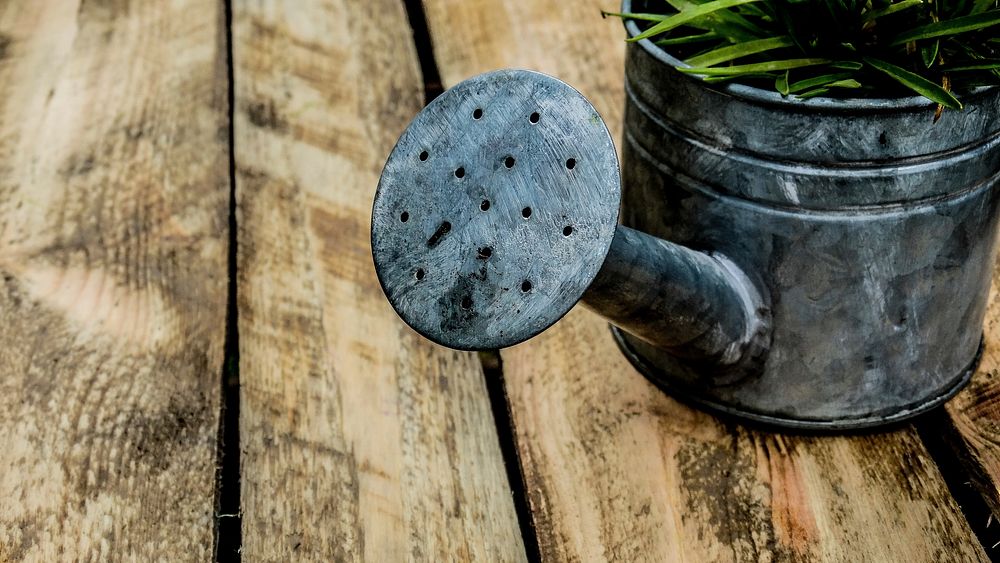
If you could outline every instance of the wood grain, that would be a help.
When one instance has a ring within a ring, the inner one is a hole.
[[[42,0],[0,3],[0,536],[0,561],[206,560],[212,556],[215,470],[225,327],[227,227],[229,204],[227,112],[223,14],[218,3],[199,0],[156,2]]]
[[[550,560],[749,561],[962,561],[987,559],[914,430],[908,427],[892,433],[850,437],[805,437],[754,431],[686,407],[650,386],[619,353],[604,322],[579,307],[543,336],[502,353],[518,448],[542,555]],[[535,69],[562,77],[590,98],[620,140],[623,102],[623,30],[617,21],[600,19],[600,9],[617,9],[613,2],[510,1],[501,6],[485,0],[426,0],[431,34],[446,88],[469,75],[504,66]]]
[[[992,288],[984,328],[985,345],[982,360],[968,387],[945,406],[945,414],[939,429],[969,474],[972,482],[984,498],[996,521],[1000,523],[1000,293],[998,289],[1000,269],[995,268]]]
[[[236,96],[234,117],[238,200],[238,307],[240,340],[243,560],[522,560],[524,553],[481,370],[475,355],[444,350],[419,338],[397,319],[381,292],[372,264],[369,229],[371,206],[381,167],[403,127],[421,107],[422,81],[401,1],[312,0],[292,2],[235,1],[233,21]]]

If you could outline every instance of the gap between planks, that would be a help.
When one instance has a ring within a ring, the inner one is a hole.
[[[538,540],[530,510],[523,472],[514,436],[514,427],[504,383],[502,358],[499,351],[491,350],[478,353],[496,427],[497,435],[509,485],[512,491],[515,510],[525,549],[527,559],[532,562],[541,560]],[[403,0],[424,82],[424,106],[428,104],[444,91],[427,23],[425,11],[421,0]]]
[[[961,444],[962,439],[943,406],[915,419],[913,424],[932,459],[937,466],[951,493],[973,531],[987,554],[995,559],[1000,551],[1000,527],[980,490],[972,483],[977,480],[970,473],[970,467],[963,462]]]
[[[236,169],[234,143],[234,110],[235,90],[232,31],[232,0],[225,0],[222,4],[227,80],[227,120],[229,181],[228,250],[227,265],[228,289],[224,349],[224,361],[221,372],[221,397],[217,470],[218,476],[215,509],[215,542],[214,551],[217,562],[241,562],[242,520],[240,500],[239,363],[239,344],[237,294],[237,256],[238,244],[236,210]]]

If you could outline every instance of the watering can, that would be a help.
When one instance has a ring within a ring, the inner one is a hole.
[[[997,242],[1000,93],[987,88],[966,99],[967,111],[932,122],[934,107],[924,99],[795,101],[748,87],[713,88],[668,68],[677,62],[647,41],[628,46],[622,170],[610,135],[598,112],[579,92],[555,78],[528,70],[501,70],[473,77],[444,92],[415,117],[387,159],[376,193],[372,217],[372,248],[377,274],[388,301],[409,326],[435,343],[459,350],[500,349],[540,334],[579,303],[610,321],[610,336],[639,371],[670,394],[716,412],[786,428],[837,430],[876,426],[903,420],[941,404],[967,383],[982,351],[982,327]]]

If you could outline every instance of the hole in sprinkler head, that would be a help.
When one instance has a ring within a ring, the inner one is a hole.
[[[425,273],[424,269],[420,268],[418,268],[415,272],[415,277],[417,280],[421,280],[425,277]]]
[[[473,118],[477,120],[483,117],[483,110],[480,108],[478,108],[474,110],[473,114]]]
[[[530,280],[524,280],[521,285],[521,291],[525,293],[527,293],[531,291],[533,286]]]
[[[456,177],[460,179],[464,177],[465,176],[465,172],[464,167],[460,167],[456,169],[454,173]]]
[[[483,200],[480,206],[481,211],[486,211],[490,209],[490,205],[491,205],[489,200]]]
[[[523,208],[521,213],[523,218],[527,219],[530,218],[530,217],[532,213],[532,209],[530,207],[527,207]]]
[[[574,230],[572,226],[565,226],[563,230],[563,235],[567,237],[571,236]]]
[[[451,225],[449,221],[444,221],[427,241],[428,248],[435,248],[441,241],[451,230]]]
[[[478,249],[478,258],[482,259],[486,259],[492,256],[492,248],[487,246],[488,247],[483,247]]]
[[[567,169],[571,170],[575,168],[576,164],[576,160],[574,158],[570,158],[565,162]]]
[[[537,112],[533,112],[535,113],[532,113],[529,119],[530,122],[534,124],[534,123],[538,123],[538,122],[540,118],[540,114]]]
[[[425,150],[420,153],[419,158],[421,161],[425,161],[429,158],[429,153]]]
[[[507,156],[504,161],[504,163],[507,168],[511,168],[513,167],[515,163],[515,159],[511,156]]]
[[[400,221],[404,223],[408,221],[409,217],[409,213],[405,211],[400,214]]]
[[[884,146],[888,145],[888,141],[887,132],[884,131],[880,133],[879,139],[879,143]]]
[[[464,296],[462,299],[460,304],[463,309],[470,309],[472,306],[472,300],[470,296]]]

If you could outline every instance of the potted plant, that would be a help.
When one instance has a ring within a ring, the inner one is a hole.
[[[938,2],[911,0],[862,4],[830,1],[726,0],[625,1],[621,13],[629,36],[626,54],[626,108],[621,170],[606,126],[582,94],[553,77],[522,70],[499,70],[467,79],[435,99],[409,125],[386,162],[373,205],[372,246],[376,272],[390,302],[407,324],[438,343],[461,349],[499,348],[521,342],[556,322],[578,300],[608,319],[622,350],[644,375],[675,395],[711,409],[779,426],[816,429],[862,428],[898,421],[939,405],[967,383],[978,360],[1000,215],[1000,94],[995,37],[1000,11],[992,1]]]
[[[1000,41],[993,34],[1000,24],[1000,11],[994,1],[867,1],[675,0],[661,1],[624,0],[620,14],[627,30],[623,223],[662,238],[729,257],[754,279],[768,300],[774,328],[762,368],[740,377],[696,366],[621,332],[620,344],[643,372],[671,391],[708,407],[775,424],[815,428],[861,427],[902,419],[937,405],[957,392],[970,376],[980,353],[981,327],[995,254],[1000,150]]]
[[[993,36],[994,26],[1000,25],[1000,11],[995,0],[934,1],[930,0],[835,1],[793,0],[717,0],[713,1],[665,0],[650,8],[648,0],[624,1],[622,13],[603,12],[605,16],[618,16],[629,22],[629,43],[648,39],[671,55],[673,68],[690,75],[700,75],[706,83],[734,81],[760,86],[771,86],[782,95],[803,100],[819,96],[881,98],[917,94],[939,104],[936,119],[945,107],[960,110],[963,104],[953,92],[1000,84],[1000,38]]]

